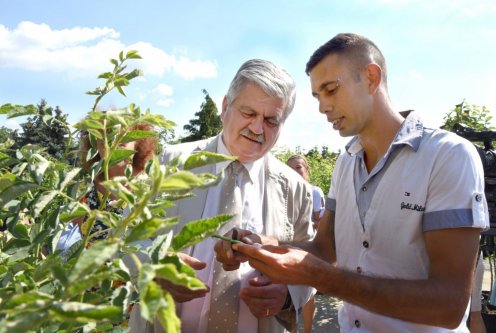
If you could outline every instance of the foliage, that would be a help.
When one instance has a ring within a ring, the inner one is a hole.
[[[14,144],[11,149],[18,149],[29,144],[37,144],[45,148],[50,156],[59,161],[67,156],[63,154],[67,152],[69,142],[67,138],[70,130],[66,125],[67,114],[63,114],[59,107],[53,108],[47,105],[46,101],[42,99],[39,105],[35,107],[31,105],[28,109],[32,112],[33,116],[27,118],[26,122],[20,124],[22,131],[13,136]],[[7,107],[2,110],[7,111]],[[14,111],[16,108],[12,108]],[[18,114],[12,115],[17,116]]]
[[[331,176],[336,161],[339,154],[337,153],[329,152],[328,147],[322,146],[320,152],[316,146],[304,154],[299,146],[294,151],[287,148],[280,148],[273,151],[274,155],[281,161],[286,164],[288,158],[295,154],[303,155],[308,162],[310,174],[310,183],[321,188],[326,195],[329,192]]]
[[[477,131],[490,130],[494,129],[494,126],[491,125],[492,117],[490,111],[484,106],[479,106],[472,104],[467,103],[464,101],[461,103],[456,105],[454,109],[447,113],[443,119],[445,123],[440,127],[449,131],[453,131],[453,126],[457,123],[465,125]]]
[[[0,145],[0,222],[8,229],[0,234],[0,333],[33,332],[125,332],[130,304],[140,301],[141,315],[148,320],[159,319],[169,332],[180,332],[180,324],[171,295],[159,286],[154,278],[162,278],[191,289],[203,288],[203,283],[196,278],[193,270],[178,259],[176,252],[201,240],[217,230],[231,216],[221,216],[191,224],[176,236],[171,229],[178,219],[166,215],[166,208],[171,207],[176,199],[190,196],[193,189],[217,184],[218,176],[205,174],[195,175],[186,170],[228,158],[217,155],[194,155],[186,161],[184,171],[180,164],[160,165],[157,156],[147,164],[144,173],[133,177],[131,168],[126,169],[125,176],[109,179],[108,172],[109,166],[129,157],[134,151],[119,148],[119,144],[148,137],[154,133],[132,130],[134,124],[149,124],[162,129],[171,129],[174,124],[160,115],[154,115],[131,104],[126,108],[104,112],[97,111],[98,101],[115,88],[121,93],[130,80],[138,75],[139,71],[125,72],[125,61],[140,58],[136,50],[125,54],[121,52],[118,59],[110,59],[115,69],[99,76],[107,81],[104,85],[89,93],[97,96],[93,109],[86,118],[75,125],[76,131],[68,133],[68,141],[79,131],[88,131],[92,146],[87,157],[97,155],[96,142],[100,139],[105,148],[103,159],[93,165],[87,173],[64,162],[49,159],[46,151],[38,146],[29,144],[17,149],[15,159],[4,153],[10,143]],[[129,213],[120,216],[107,212],[104,205],[92,211],[81,199],[88,192],[95,177],[99,172],[105,176],[104,186]],[[83,240],[75,244],[63,255],[55,248],[62,232],[71,220],[85,216],[85,221],[81,227],[84,234]],[[22,115],[38,115],[39,107],[5,104],[0,107],[0,112],[10,117]],[[89,231],[97,218],[110,227],[112,231],[106,239],[92,242]],[[141,262],[137,257],[144,254],[150,258],[150,262]],[[64,119],[59,119],[60,123],[67,127]],[[60,204],[51,204],[56,199]],[[140,246],[148,242],[152,245]]]
[[[0,129],[0,144],[4,144],[7,143],[8,140],[12,140],[12,144],[13,144],[17,141],[19,136],[18,131],[19,130],[15,130],[5,127],[6,126],[1,126]]]
[[[184,142],[190,142],[204,139],[215,136],[221,132],[222,128],[222,122],[218,113],[217,107],[214,102],[211,98],[206,90],[202,90],[205,95],[205,101],[201,104],[200,111],[196,112],[195,115],[198,118],[191,119],[188,124],[184,126],[184,129],[188,131],[191,134],[180,141]]]

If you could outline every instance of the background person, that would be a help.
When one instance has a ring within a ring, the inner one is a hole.
[[[318,223],[324,212],[324,198],[323,191],[317,186],[313,185],[312,208],[313,206],[312,220],[315,230],[317,229]],[[309,182],[309,169],[307,161],[304,156],[296,154],[289,157],[286,164],[294,170],[308,182]],[[304,327],[304,333],[311,333],[313,321],[315,314],[315,297],[312,297],[304,306],[302,311]],[[296,333],[296,329],[291,332]]]
[[[324,195],[322,189],[316,185],[312,185],[313,189],[312,195],[313,203],[312,221],[314,224],[314,229],[317,230],[318,222],[323,215],[325,208],[325,204]],[[294,170],[304,178],[308,182],[310,182],[310,172],[307,160],[304,156],[296,154],[289,157],[286,164]]]
[[[136,150],[135,154],[131,156],[131,160],[124,160],[111,166],[108,171],[109,179],[119,176],[124,176],[124,172],[127,165],[131,164],[134,176],[141,173],[144,169],[147,162],[154,156],[157,146],[157,140],[155,136],[119,145],[123,149]],[[68,223],[57,244],[56,250],[62,250],[62,255],[64,255],[70,247],[83,238],[80,227],[86,218],[78,218],[72,222]],[[89,160],[86,160],[88,152],[91,148],[88,132],[84,131],[80,135],[80,148],[79,155],[83,171],[88,172],[93,164],[101,160],[104,154],[104,150],[103,143],[97,139],[97,146],[98,154]],[[90,209],[99,209],[102,201],[105,196],[106,190],[101,184],[104,180],[104,175],[101,173],[95,177],[93,185],[90,190],[83,199]],[[90,242],[99,239],[104,239],[108,234],[105,230],[109,228],[105,224],[98,220],[96,220],[90,233]],[[117,199],[111,194],[105,203],[105,210],[121,215],[124,207],[120,207],[114,204]],[[139,124],[130,129],[135,130],[153,131],[153,126],[146,124]]]

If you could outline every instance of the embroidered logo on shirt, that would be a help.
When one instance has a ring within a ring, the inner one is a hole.
[[[402,202],[401,205],[401,210],[406,209],[418,211],[425,211],[425,207],[417,204],[408,203]]]

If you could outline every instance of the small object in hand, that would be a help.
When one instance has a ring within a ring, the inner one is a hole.
[[[219,235],[212,235],[211,237],[217,238],[222,240],[227,241],[233,244],[239,243],[243,243],[242,242],[236,239],[234,239],[227,237]]]

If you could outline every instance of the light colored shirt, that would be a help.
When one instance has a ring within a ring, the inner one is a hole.
[[[319,217],[320,219],[323,215],[325,209],[324,204],[324,196],[323,192],[321,188],[317,186],[313,186],[312,198],[313,200],[313,212],[319,212]]]
[[[240,187],[243,206],[242,221],[242,228],[258,234],[264,234],[264,228],[262,214],[264,187],[264,177],[263,158],[251,163],[243,164],[247,171],[237,174],[236,183]],[[181,313],[182,331],[202,333],[206,332],[208,325],[208,314],[211,300],[209,292],[204,298],[199,298],[183,303]],[[197,272],[197,277],[208,285],[212,286],[213,268],[215,261],[213,248],[216,240],[208,238],[195,246],[192,256],[207,263],[207,267]],[[240,299],[240,306],[238,324],[238,333],[258,333],[258,320],[249,310],[248,306]],[[212,217],[219,214],[218,209],[222,185],[208,188],[206,203],[202,218]],[[241,282],[241,288],[245,287],[250,279],[260,274],[250,267],[248,263],[242,263],[238,272]],[[218,140],[217,152],[226,155],[231,155],[222,141]],[[227,168],[230,161],[216,164],[216,174]]]
[[[424,241],[423,232],[459,227],[487,228],[489,224],[486,200],[484,194],[484,183],[482,166],[477,151],[470,142],[446,131],[425,128],[420,120],[412,113],[404,122],[386,154],[369,173],[364,166],[362,145],[354,138],[336,163],[331,182],[331,188],[325,208],[335,212],[335,233],[337,266],[361,274],[396,279],[419,280],[428,278],[429,268],[429,259]],[[404,321],[371,312],[345,301],[339,312],[339,322],[342,332],[424,332],[428,333],[455,332],[468,332],[465,322],[468,314],[468,305],[465,315],[458,328],[452,330]]]

